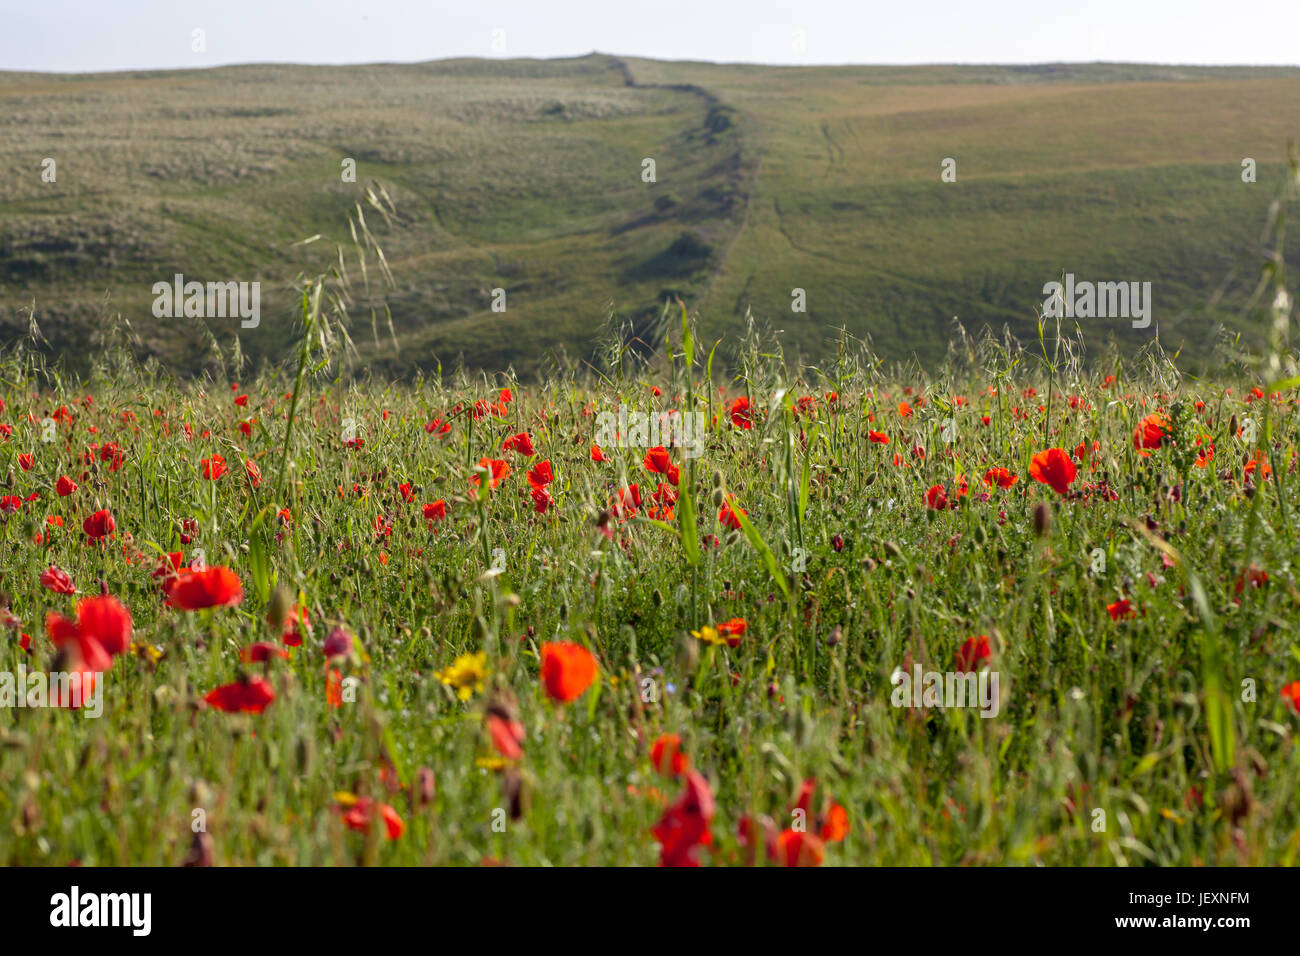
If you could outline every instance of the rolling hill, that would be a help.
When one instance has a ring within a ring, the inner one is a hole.
[[[394,376],[453,364],[534,374],[558,358],[587,359],[613,314],[634,337],[654,338],[663,303],[676,295],[698,312],[704,337],[735,337],[748,313],[782,331],[786,352],[813,361],[828,353],[840,328],[870,339],[879,355],[930,363],[946,354],[955,316],[966,328],[993,327],[1032,337],[1044,285],[1070,272],[1083,281],[1151,281],[1152,326],[1135,330],[1128,319],[1078,319],[1085,341],[1135,350],[1158,338],[1191,366],[1212,362],[1215,325],[1254,334],[1240,310],[1264,254],[1259,233],[1285,174],[1286,143],[1300,131],[1300,69],[1194,68],[1123,65],[801,68],[662,62],[594,54],[564,61],[486,60],[336,67],[260,65],[187,71],[68,75],[0,73],[0,336],[7,342],[28,332],[30,307],[50,350],[77,367],[125,327],[136,350],[183,374],[201,373],[234,344],[255,362],[279,360],[293,335],[296,275],[326,270],[368,182],[383,186],[395,210],[387,220],[367,209],[367,224],[384,250],[394,281],[384,293],[373,269],[352,322],[364,369]],[[245,330],[236,319],[155,318],[153,285],[179,274],[201,282],[261,282],[261,323]],[[1257,183],[1242,182],[1242,159],[1256,160]],[[940,178],[944,159],[955,159],[955,182]],[[802,289],[807,311],[792,312],[794,289]],[[505,312],[492,310],[495,289],[505,290]],[[56,161],[54,182],[41,178],[45,159]],[[344,261],[360,291],[359,263]],[[298,243],[318,233],[334,242]],[[355,183],[340,174],[354,160]]]

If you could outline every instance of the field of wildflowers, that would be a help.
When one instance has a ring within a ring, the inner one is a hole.
[[[962,344],[936,373],[887,367],[847,337],[833,363],[790,371],[774,343],[753,331],[727,380],[695,341],[689,315],[655,354],[531,382],[459,374],[397,385],[347,382],[314,360],[311,295],[299,365],[242,382],[172,383],[109,355],[87,381],[67,384],[19,346],[0,368],[0,669],[0,864],[696,864],[1291,864],[1299,849],[1300,595],[1295,576],[1297,383],[1241,360],[1216,381],[1183,379],[1160,351],[1084,362],[1052,328],[1036,353],[994,337]],[[640,429],[599,428],[622,408],[662,423],[697,413],[704,429],[693,444],[648,444]],[[81,697],[32,691],[46,673],[80,676]]]

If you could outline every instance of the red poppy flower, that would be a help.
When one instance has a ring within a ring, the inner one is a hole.
[[[599,446],[593,444],[591,448],[590,457],[593,462],[600,463],[608,460]]]
[[[665,447],[661,445],[649,450],[644,459],[643,464],[646,469],[653,473],[666,475],[673,486],[678,484],[680,471],[679,467],[673,464]]]
[[[526,456],[532,456],[535,452],[531,437],[528,432],[521,432],[505,439],[502,444],[502,448],[506,451],[513,450]]]
[[[342,811],[342,818],[346,826],[355,831],[364,832],[368,831],[372,821],[377,816],[383,821],[387,839],[392,840],[400,838],[404,832],[404,823],[395,809],[387,804],[380,803],[369,797],[359,797],[355,804]]]
[[[890,440],[889,436],[882,432],[872,430],[868,432],[868,437],[871,442],[881,444],[889,444]]]
[[[739,646],[740,641],[747,629],[747,620],[737,617],[718,625],[717,630],[718,634],[726,639],[729,646],[733,648]]]
[[[540,514],[545,514],[548,509],[554,505],[554,500],[549,491],[545,486],[530,488],[530,494],[534,504],[534,510]]]
[[[486,718],[486,724],[492,744],[499,754],[509,760],[520,760],[523,756],[522,744],[525,737],[525,728],[520,721],[506,718],[496,713],[489,713]]]
[[[337,710],[343,706],[342,684],[342,676],[339,670],[331,668],[326,674],[325,691],[327,706]]]
[[[685,791],[679,799],[669,806],[651,832],[661,845],[660,865],[666,867],[698,867],[697,849],[712,842],[710,826],[715,810],[715,801],[707,781],[696,771],[687,771],[685,783]]]
[[[285,659],[289,658],[289,653],[282,648],[269,642],[255,642],[241,652],[241,660],[247,663],[264,663],[277,656]]]
[[[447,514],[447,503],[443,500],[439,500],[434,502],[424,504],[422,508],[422,514],[427,521],[440,521],[445,519]]]
[[[1166,416],[1157,412],[1143,418],[1134,431],[1133,440],[1134,446],[1142,456],[1149,456],[1147,449],[1157,449],[1161,447],[1169,432],[1169,423]]]
[[[263,478],[260,468],[252,459],[246,459],[244,463],[247,476],[253,487],[257,488],[261,486]]]
[[[258,675],[245,680],[237,681],[215,688],[203,698],[209,706],[226,713],[245,713],[260,714],[274,701],[275,694],[271,684],[265,679]]]
[[[115,520],[109,510],[105,509],[96,512],[85,519],[83,523],[83,530],[92,541],[98,541],[113,533],[116,526]]]
[[[946,490],[942,484],[937,484],[930,487],[923,495],[923,500],[927,508],[941,510],[949,506]]]
[[[112,656],[125,652],[129,646],[134,624],[128,609],[114,597],[105,595],[82,599],[77,608],[76,623],[53,611],[46,617],[46,631],[56,647],[72,649],[81,667],[88,671],[105,671],[111,667]]]
[[[223,476],[227,470],[224,458],[220,455],[213,455],[209,458],[203,458],[200,462],[203,478],[209,480],[216,480]]]
[[[741,528],[741,524],[737,514],[746,516],[749,514],[744,509],[738,508],[734,508],[729,499],[723,503],[718,514],[718,521],[725,527],[733,530],[737,530]]]
[[[1238,576],[1235,585],[1234,593],[1241,594],[1245,587],[1258,588],[1268,583],[1269,577],[1266,571],[1252,565]]]
[[[978,671],[983,664],[990,660],[992,655],[988,635],[978,635],[967,639],[955,655],[954,671],[958,673],[968,673]]]
[[[536,464],[527,474],[527,481],[531,488],[535,490],[541,489],[553,482],[554,478],[552,467],[549,459]]]
[[[1272,472],[1272,468],[1264,459],[1262,451],[1257,451],[1254,456],[1244,467],[1244,474],[1245,478],[1250,479],[1258,468],[1261,468],[1261,473],[1264,480],[1268,479]]]
[[[151,577],[164,579],[161,583],[164,591],[168,588],[168,583],[181,569],[183,558],[183,552],[173,552],[160,557],[157,568],[151,573]]]
[[[642,503],[639,487],[636,483],[619,490],[616,501],[612,508],[615,516],[624,519],[634,517]]]
[[[661,734],[655,741],[651,749],[651,762],[657,772],[665,776],[675,777],[680,776],[688,770],[690,763],[689,758],[682,750],[682,742],[679,734]]]
[[[20,453],[18,456],[18,461],[23,471],[30,471],[34,466],[34,455],[27,453]]]
[[[740,396],[729,406],[729,414],[734,426],[744,429],[750,429],[752,425],[752,414],[749,399],[745,396]]]
[[[45,587],[55,593],[65,595],[75,594],[75,587],[69,575],[55,566],[51,566],[40,575],[40,583]]]
[[[1281,688],[1281,696],[1289,701],[1295,710],[1300,714],[1300,681],[1296,681]]]
[[[286,616],[282,625],[281,638],[284,645],[291,647],[297,647],[302,645],[305,635],[309,635],[312,629],[307,608],[299,605],[294,605]]]
[[[57,479],[55,490],[59,497],[65,497],[75,493],[78,489],[78,485],[66,476],[62,476]]]
[[[184,610],[197,610],[215,607],[239,605],[243,599],[242,583],[239,578],[231,569],[225,567],[201,568],[184,568],[167,584],[167,593],[171,604]]]
[[[478,467],[469,479],[472,487],[480,487],[483,472],[489,473],[489,489],[495,489],[499,483],[511,474],[511,467],[506,461],[484,457],[478,462]]]
[[[841,805],[832,801],[824,814],[820,830],[820,837],[827,842],[839,842],[846,838],[850,828],[847,810]]]
[[[542,644],[540,676],[547,694],[554,700],[563,703],[570,703],[582,695],[597,676],[598,666],[592,654],[580,644],[569,642],[549,642]]]
[[[787,829],[780,834],[777,843],[777,861],[782,865],[789,868],[800,867],[819,867],[824,860],[825,850],[824,842],[819,837],[809,833]]]
[[[987,470],[983,479],[986,485],[990,487],[997,486],[1004,489],[1009,488],[1018,481],[1018,477],[1003,467],[998,467]]]
[[[1066,495],[1077,474],[1077,469],[1069,455],[1061,448],[1052,448],[1037,453],[1032,458],[1030,468],[1030,476],[1035,480],[1048,485],[1060,495]]]
[[[1108,605],[1107,609],[1113,620],[1117,620],[1137,616],[1128,599],[1121,599]]]

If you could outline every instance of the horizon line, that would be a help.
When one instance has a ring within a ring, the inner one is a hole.
[[[848,62],[834,63],[786,63],[736,60],[732,61],[666,58],[592,50],[585,53],[550,56],[453,56],[414,60],[339,61],[311,62],[271,60],[235,61],[207,64],[201,66],[135,67],[78,70],[0,69],[0,75],[91,76],[130,73],[176,73],[206,70],[262,66],[316,68],[411,66],[458,62],[502,63],[519,62],[557,62],[602,57],[687,65],[699,65],[721,67],[760,67],[772,69],[891,69],[914,68],[1014,68],[1092,66],[1162,67],[1214,70],[1300,70],[1300,63],[1261,64],[1118,60],[984,61]]]

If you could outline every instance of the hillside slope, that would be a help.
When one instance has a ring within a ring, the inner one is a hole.
[[[214,341],[262,361],[283,356],[292,330],[295,275],[329,268],[332,243],[294,244],[316,233],[342,243],[349,210],[371,180],[384,186],[397,209],[391,222],[367,218],[392,267],[391,328],[358,309],[353,331],[367,369],[395,375],[455,363],[534,374],[558,356],[586,359],[611,311],[651,339],[662,301],[676,295],[701,312],[704,332],[715,338],[738,331],[747,311],[783,330],[791,351],[816,360],[840,326],[870,337],[881,355],[932,361],[944,354],[953,318],[1030,333],[1044,285],[1068,271],[1087,281],[1152,281],[1153,326],[1135,331],[1128,320],[1079,320],[1085,338],[1137,348],[1158,336],[1194,364],[1208,359],[1213,323],[1237,324],[1242,280],[1212,312],[1205,305],[1234,268],[1246,279],[1261,259],[1255,241],[1283,173],[1284,144],[1300,130],[1300,71],[1119,66],[787,68],[656,62],[597,55],[558,61],[464,61],[349,67],[251,66],[195,71],[86,75],[0,74],[0,336],[23,335],[31,302],[50,349],[78,365],[122,316],[140,350],[186,375],[212,366]],[[178,273],[199,281],[260,281],[262,321],[256,329],[240,329],[237,319],[155,319],[152,286]],[[1258,161],[1258,183],[1241,182],[1242,158]],[[956,159],[956,182],[941,182],[941,162]],[[807,313],[790,311],[795,288],[806,293]],[[41,181],[45,158],[57,161],[56,182]],[[506,311],[492,311],[493,289],[505,289]],[[346,159],[356,160],[356,183],[339,176]],[[645,159],[655,160],[656,182],[642,180]]]

